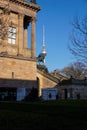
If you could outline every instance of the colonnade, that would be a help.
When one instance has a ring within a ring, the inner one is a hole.
[[[21,14],[19,14],[18,17],[18,39],[19,53],[20,54],[22,49],[24,48],[28,48],[28,32],[29,34],[28,29],[29,23],[31,23],[31,32],[30,30],[31,34],[31,48],[30,46],[31,52],[31,58],[35,58],[36,54],[36,18],[35,17],[31,17],[25,16]],[[26,19],[24,18],[27,17]]]

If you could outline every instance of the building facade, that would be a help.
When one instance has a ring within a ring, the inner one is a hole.
[[[27,2],[24,0],[0,0],[0,15],[1,13],[0,20],[0,86],[1,98],[11,94],[15,95],[16,89],[18,88],[22,88],[22,87],[30,90],[32,87],[36,87],[36,82],[37,78],[36,77],[37,73],[36,62],[36,19],[37,12],[40,10],[40,7],[36,5],[36,3],[31,2]],[[29,41],[28,37],[29,32],[31,36]],[[28,44],[30,44],[29,46],[28,48]],[[30,43],[27,42],[30,41]],[[28,29],[29,27],[29,31]]]
[[[28,0],[0,0],[0,100],[22,100],[31,92],[32,88],[37,88],[38,90],[38,96],[41,96],[43,87],[44,88],[54,88],[58,83],[60,78],[58,75],[57,77],[52,75],[48,73],[46,73],[38,69],[37,68],[36,48],[36,21],[37,13],[40,9],[40,7],[36,4],[36,0],[32,0],[29,2],[26,1]]]
[[[75,79],[71,77],[70,79],[66,80],[62,80],[58,85],[58,94],[60,99],[87,99],[87,79],[86,78],[82,80],[76,79]]]

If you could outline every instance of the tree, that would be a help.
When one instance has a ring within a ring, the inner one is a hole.
[[[60,72],[64,75],[65,75],[70,78],[71,76],[76,79],[82,79],[86,77],[87,75],[87,69],[85,65],[83,63],[79,62],[74,62],[76,63],[73,63],[68,66],[63,68]]]
[[[74,22],[73,23],[73,28],[72,35],[70,41],[71,41],[69,45],[69,49],[74,56],[80,61],[87,65],[87,17],[85,17],[85,18],[81,20],[82,19],[75,18]]]
[[[31,90],[31,92],[25,97],[24,101],[32,101],[39,100],[38,97],[38,89],[33,87]]]
[[[9,22],[10,18],[9,17],[10,11],[10,7],[9,0],[7,0],[6,4],[4,4],[4,0],[0,0],[0,7],[2,7],[2,9],[0,11],[0,44],[2,44],[2,40],[5,40],[6,36],[7,38],[8,32]]]

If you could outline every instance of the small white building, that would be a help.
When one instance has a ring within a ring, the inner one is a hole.
[[[70,79],[61,81],[58,85],[58,91],[59,99],[87,99],[87,78],[86,78],[82,80],[71,78]]]
[[[56,100],[58,97],[58,88],[43,88],[42,91],[42,99],[45,100]]]

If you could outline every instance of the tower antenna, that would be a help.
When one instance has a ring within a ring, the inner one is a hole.
[[[37,58],[37,59],[39,63],[42,62],[45,67],[45,58],[47,54],[46,50],[45,41],[45,36],[44,25],[43,27],[42,40],[42,50],[38,57]]]
[[[45,35],[44,24],[43,26],[43,34],[42,32],[43,36],[42,40],[43,39],[42,41],[43,45],[45,44]]]
[[[44,61],[43,62],[45,66],[45,56],[47,55],[45,43],[45,29],[43,24],[43,32],[42,36],[43,34],[42,41],[42,54],[44,57]]]

